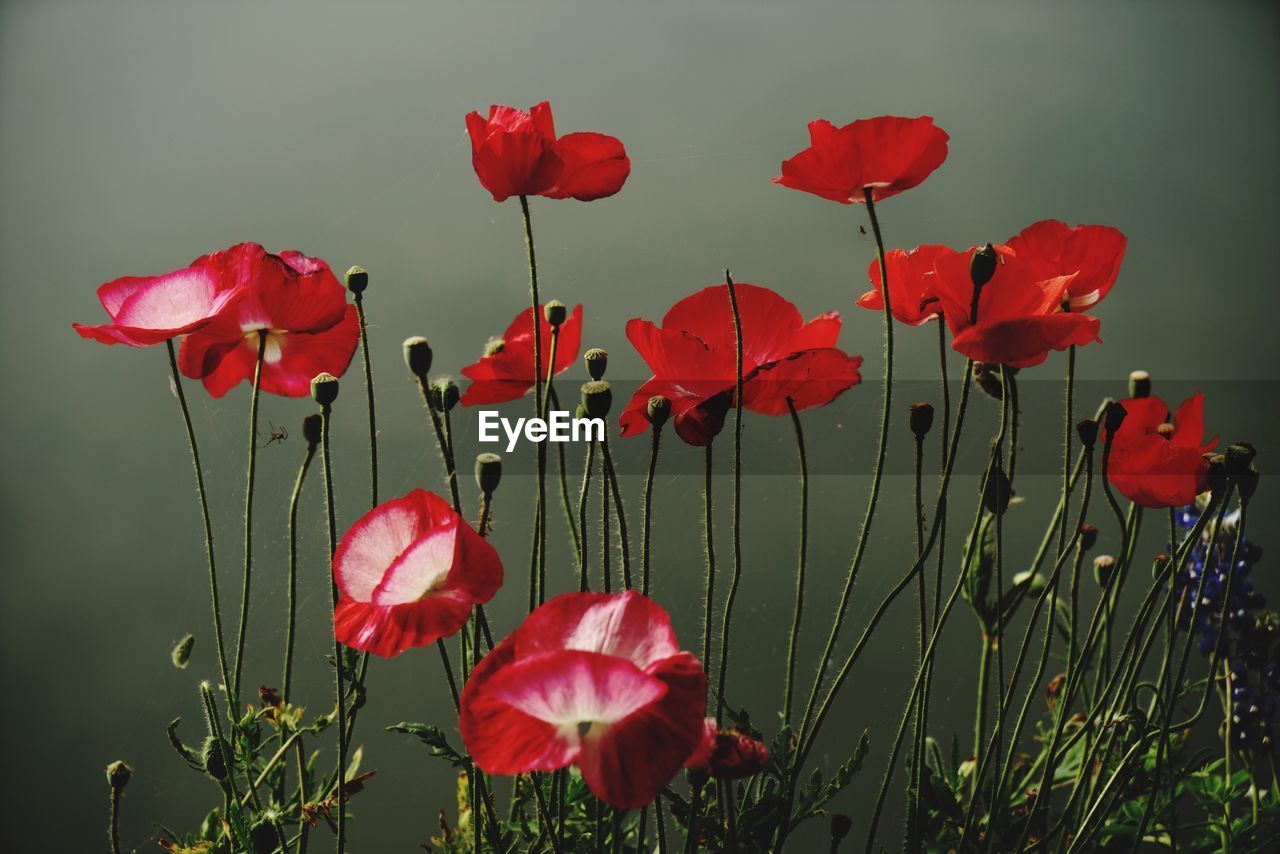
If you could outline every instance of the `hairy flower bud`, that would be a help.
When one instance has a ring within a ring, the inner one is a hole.
[[[1144,370],[1134,370],[1129,375],[1129,396],[1132,398],[1146,398],[1151,396],[1152,388],[1152,384],[1150,374]]]
[[[551,300],[544,305],[544,315],[547,322],[553,329],[557,328],[564,323],[567,316],[567,310],[565,304],[557,300]]]
[[[1237,478],[1237,487],[1242,501],[1247,501],[1251,500],[1256,491],[1260,477],[1258,470],[1252,464],[1246,472]]]
[[[223,739],[208,736],[204,741],[201,757],[205,772],[214,780],[222,781],[227,778],[229,771],[227,764],[227,759],[231,753],[230,745]]]
[[[117,792],[123,790],[130,780],[132,773],[132,768],[122,760],[118,760],[109,764],[106,768],[106,777],[112,789]]]
[[[1153,579],[1160,579],[1167,571],[1172,563],[1172,559],[1170,555],[1165,553],[1160,553],[1154,559],[1151,570]]]
[[[1065,673],[1060,673],[1048,682],[1046,686],[1046,703],[1050,711],[1054,710],[1060,698],[1066,682],[1066,677]]]
[[[584,355],[584,360],[589,374],[592,380],[598,381],[603,378],[607,365],[608,359],[608,355],[607,351],[601,348],[590,348]]]
[[[1085,450],[1092,450],[1095,446],[1099,430],[1099,423],[1091,419],[1085,419],[1078,422],[1075,426],[1076,431],[1081,443]]]
[[[911,430],[917,439],[922,439],[930,432],[934,417],[934,408],[930,403],[924,402],[910,404],[909,410],[910,416],[909,421]]]
[[[659,429],[666,423],[670,415],[671,409],[670,401],[665,397],[661,395],[655,395],[648,400],[646,408],[646,412],[649,420],[652,426]]]
[[[364,268],[357,266],[353,266],[345,273],[345,278],[346,286],[353,295],[360,296],[367,289],[369,277],[368,273]]]
[[[322,435],[323,419],[321,415],[314,413],[305,417],[303,421],[302,430],[304,438],[307,442],[310,449],[314,450],[320,443],[322,439]]]
[[[983,392],[993,399],[999,401],[1003,399],[1003,384],[1000,365],[975,361],[971,372],[973,381],[977,383]],[[1008,371],[1011,376],[1018,374],[1018,368],[1005,366],[1004,370]]]
[[[323,407],[328,407],[337,399],[339,391],[339,383],[337,378],[328,373],[320,373],[311,380],[311,395],[314,401]]]
[[[1087,523],[1082,523],[1079,528],[1079,547],[1082,552],[1086,552],[1092,549],[1096,544],[1098,537],[1098,529],[1094,526]]]
[[[1256,451],[1252,444],[1245,442],[1239,442],[1228,446],[1224,454],[1226,467],[1228,475],[1238,478],[1246,473],[1256,455]]]
[[[834,847],[839,845],[852,829],[852,820],[848,815],[837,813],[832,813],[830,819],[830,837]]]
[[[582,393],[582,403],[588,418],[607,418],[611,407],[612,395],[610,385],[604,381],[597,380],[584,384],[581,389]]]
[[[1107,587],[1114,572],[1116,562],[1114,557],[1107,555],[1098,555],[1093,562],[1093,570],[1096,583],[1103,588]]]
[[[501,479],[502,471],[502,463],[501,458],[498,454],[490,453],[478,454],[475,461],[475,477],[477,485],[483,495],[492,495],[497,488]]]
[[[1208,462],[1207,479],[1210,490],[1216,495],[1221,496],[1229,482],[1224,454],[1205,454],[1205,458]]]
[[[442,411],[451,411],[459,403],[460,393],[457,383],[450,377],[441,377],[431,383],[431,396],[435,405]]]
[[[188,665],[194,644],[195,639],[193,634],[187,634],[175,645],[171,652],[171,661],[176,668],[185,669]]]
[[[403,344],[403,352],[406,365],[412,374],[423,381],[431,369],[433,358],[433,351],[427,339],[421,336],[415,336],[406,339]]]
[[[1113,437],[1120,429],[1127,415],[1125,408],[1118,402],[1113,401],[1107,405],[1104,413],[1103,422],[1106,430],[1109,437]]]
[[[980,288],[988,283],[993,277],[996,271],[999,260],[998,255],[991,244],[989,243],[982,247],[974,250],[970,260],[970,275],[971,281],[975,288]]]
[[[1008,508],[1011,498],[1011,483],[998,462],[991,470],[986,482],[982,498],[984,506],[988,512],[998,516],[1003,514]]]

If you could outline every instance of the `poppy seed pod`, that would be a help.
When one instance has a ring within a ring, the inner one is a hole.
[[[123,790],[130,780],[132,773],[132,768],[122,760],[118,760],[109,764],[106,768],[106,775],[111,788],[117,792]]]
[[[309,449],[313,449],[319,445],[322,439],[322,433],[323,419],[321,415],[313,413],[304,418],[302,428],[303,435],[308,444]]]
[[[458,404],[460,397],[460,392],[457,384],[452,378],[443,377],[434,381],[431,385],[432,396],[437,406],[441,407],[443,411],[450,411]]]
[[[974,250],[970,260],[970,275],[971,281],[975,288],[980,288],[988,283],[993,277],[996,271],[999,259],[992,244],[988,243],[983,247]]]
[[[833,813],[830,818],[830,835],[833,845],[837,845],[848,835],[852,828],[852,821],[850,817],[844,814],[837,813]]]
[[[195,640],[194,635],[186,634],[175,646],[171,652],[171,660],[174,666],[180,669],[185,669],[189,662]]]
[[[1085,419],[1078,422],[1075,426],[1078,437],[1085,450],[1092,450],[1095,445],[1099,430],[1099,423],[1091,419]]]
[[[1238,478],[1247,472],[1256,454],[1256,450],[1249,442],[1232,443],[1225,451],[1225,463],[1228,475]]]
[[[607,382],[597,380],[584,384],[581,389],[582,393],[582,405],[588,418],[606,418],[610,411],[612,400],[612,394],[610,386]]]
[[[345,273],[345,280],[347,289],[354,295],[359,296],[363,294],[367,287],[369,278],[368,273],[364,268],[357,266],[353,266]]]
[[[339,391],[339,383],[337,378],[328,373],[322,373],[317,375],[312,379],[310,389],[313,400],[323,407],[329,407],[337,399]]]
[[[565,304],[557,300],[548,301],[544,306],[544,315],[547,322],[553,329],[557,328],[563,324],[567,317],[567,310]]]
[[[412,375],[420,379],[424,379],[431,369],[433,358],[433,352],[427,339],[421,336],[415,336],[406,339],[403,344],[403,351],[405,363]]]
[[[492,453],[484,453],[477,455],[475,462],[475,477],[477,485],[483,495],[489,496],[498,488],[502,473],[502,461],[499,455]]]
[[[1205,454],[1204,459],[1208,462],[1207,479],[1209,488],[1215,495],[1221,495],[1229,483],[1225,461],[1225,457],[1221,454]]]
[[[1098,555],[1093,562],[1093,569],[1095,581],[1099,586],[1104,588],[1108,586],[1115,568],[1115,558],[1109,555]]]
[[[646,408],[647,416],[652,426],[656,428],[661,428],[667,421],[670,415],[671,409],[670,401],[665,397],[661,395],[655,395],[648,400]]]
[[[933,423],[934,413],[934,408],[930,403],[924,402],[910,404],[909,410],[910,416],[909,422],[911,431],[919,439],[923,439],[930,431]]]
[[[1237,478],[1237,487],[1242,501],[1247,501],[1251,500],[1256,491],[1260,477],[1258,470],[1251,465],[1248,470]]]
[[[1082,523],[1079,528],[1080,537],[1079,540],[1079,546],[1082,552],[1086,552],[1092,549],[1096,544],[1098,536],[1098,529],[1094,526],[1087,523]]]
[[[608,355],[607,351],[601,348],[590,348],[584,355],[584,359],[589,374],[592,380],[598,381],[602,379],[606,371],[608,359]]]
[[[1008,508],[1011,498],[1011,483],[1001,467],[997,464],[991,471],[986,482],[982,498],[984,506],[993,515],[1002,515]]]
[[[1133,370],[1129,376],[1129,396],[1132,398],[1147,398],[1151,396],[1152,390],[1152,386],[1150,374],[1144,370]]]
[[[1112,401],[1106,408],[1104,415],[1104,425],[1109,438],[1113,437],[1120,429],[1127,415],[1125,408],[1118,402]]]
[[[208,736],[204,742],[202,750],[202,762],[205,772],[214,780],[221,781],[226,779],[228,775],[228,768],[225,759],[230,756],[231,749],[229,744],[226,740]]]

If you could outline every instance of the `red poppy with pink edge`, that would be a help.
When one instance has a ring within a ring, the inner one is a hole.
[[[532,389],[534,369],[533,348],[534,339],[531,309],[523,309],[510,324],[500,340],[491,343],[489,353],[476,362],[462,369],[461,373],[472,381],[460,400],[463,406],[500,403],[518,399]],[[582,305],[576,305],[561,325],[556,346],[554,372],[558,375],[573,365],[580,353],[583,312]],[[537,312],[541,329],[541,365],[537,376],[545,382],[551,358],[550,347],[552,328],[545,318],[544,306],[540,305]]]
[[[261,382],[263,392],[290,397],[308,396],[312,378],[323,371],[340,377],[349,365],[358,342],[359,332],[356,309],[346,303],[345,290],[324,261],[291,250],[277,255],[266,252],[260,244],[246,243],[201,258],[194,264],[212,270],[226,285],[242,288],[244,293],[231,310],[224,311],[201,329],[184,339],[179,361],[183,375],[201,380],[212,397],[221,397],[241,382],[252,382],[257,364],[261,331],[266,333]]]
[[[347,532],[334,555],[334,579],[341,594],[335,613],[335,636],[344,645],[386,657],[397,655],[412,646],[423,646],[456,633],[466,622],[473,606],[488,602],[502,585],[503,569],[496,550],[461,518],[443,498],[418,488],[403,497],[385,502],[364,515]]]
[[[527,113],[512,107],[492,105],[487,118],[474,111],[466,116],[466,124],[472,147],[472,163],[478,179],[498,202],[513,196],[543,196],[556,199],[567,198],[589,201],[613,195],[620,190],[630,171],[630,161],[621,142],[615,137],[593,132],[572,133],[557,138],[549,102],[535,104]]]
[[[1217,446],[1217,437],[1204,441],[1203,393],[1197,393],[1182,402],[1172,416],[1164,402],[1158,397],[1134,398],[1118,401],[1127,413],[1114,437],[1107,468],[1108,481],[1127,498],[1141,506],[1152,509],[1187,505],[1208,488],[1206,453]]]
[[[1051,219],[1036,222],[1008,240],[1008,246],[1018,255],[1039,265],[1044,278],[1075,274],[1067,290],[1069,311],[1081,311],[1100,301],[1107,295],[1117,279],[1126,249],[1127,239],[1117,228],[1099,225],[1079,225],[1071,227],[1060,221]]]
[[[865,202],[865,190],[871,190],[873,201],[879,202],[918,185],[943,163],[947,155],[948,135],[929,117],[910,118],[883,116],[857,120],[839,128],[823,118],[809,123],[810,146],[781,164],[782,175],[773,179],[775,183],[845,204]]]
[[[700,739],[705,708],[706,675],[696,657],[679,649],[666,611],[636,592],[616,594],[576,593],[562,595],[541,606],[477,665],[461,696],[460,724],[463,740],[479,768],[487,772],[507,775],[577,765],[593,794],[612,806],[630,810],[650,803],[681,767]]]

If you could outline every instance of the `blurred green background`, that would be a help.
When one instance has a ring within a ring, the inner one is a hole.
[[[104,849],[107,762],[122,757],[135,767],[122,818],[125,847],[152,851],[153,821],[190,829],[220,797],[166,746],[163,727],[179,714],[187,740],[198,739],[197,681],[215,676],[199,518],[163,350],[103,349],[72,334],[71,321],[100,322],[95,286],[120,275],[158,273],[244,239],[367,267],[385,495],[442,486],[425,419],[399,358],[403,337],[430,336],[441,372],[469,364],[525,303],[526,279],[517,205],[495,205],[473,178],[462,120],[468,110],[552,100],[559,129],[616,133],[633,157],[633,175],[619,196],[593,203],[533,203],[545,297],[586,304],[585,346],[606,346],[619,382],[645,378],[622,332],[628,317],[659,318],[671,302],[733,270],[737,279],[775,287],[809,315],[838,308],[846,319],[842,345],[865,356],[865,384],[806,420],[815,475],[806,653],[812,661],[846,570],[869,481],[882,372],[880,318],[853,306],[875,247],[857,232],[865,213],[771,185],[780,161],[806,145],[805,122],[892,113],[933,115],[952,136],[949,161],[923,185],[880,208],[890,245],[998,241],[1040,217],[1116,225],[1131,241],[1120,284],[1098,311],[1105,343],[1080,352],[1080,418],[1102,393],[1122,394],[1129,369],[1148,368],[1172,404],[1194,389],[1206,390],[1209,432],[1258,443],[1264,470],[1277,441],[1275,233],[1280,119],[1276,5],[1269,3],[902,4],[857,10],[845,4],[247,4],[7,2],[0,6],[0,347],[5,364],[0,529],[3,539],[3,847],[10,851]],[[730,696],[771,731],[780,697],[799,514],[789,425],[755,416],[745,424],[744,567]],[[353,803],[352,851],[408,851],[427,838],[453,794],[447,768],[383,725],[406,719],[453,723],[435,654],[418,649],[373,666],[359,740],[377,776]],[[861,834],[911,675],[915,607],[905,598],[891,612],[845,690],[816,759],[831,767],[871,728],[869,766],[838,802]],[[260,453],[257,580],[245,685],[277,684],[283,632],[284,506],[303,447],[298,426],[311,401],[264,399],[262,418],[294,433]],[[697,648],[702,571],[699,453],[670,442],[656,494],[655,595],[675,616],[683,643]],[[227,612],[237,603],[247,389],[215,402],[189,384],[215,506]],[[1029,555],[1055,495],[1062,358],[1023,374],[1026,462],[1010,545]],[[903,419],[893,433],[889,476],[842,649],[910,562],[910,439]],[[305,497],[300,701],[318,713],[332,701],[323,659],[329,632],[318,478]],[[949,626],[935,697],[935,736],[968,739],[978,638],[972,616],[958,610]],[[514,626],[523,606],[532,477],[510,476],[497,497],[495,538],[511,579],[490,610],[500,632]],[[367,462],[358,373],[351,373],[336,412],[335,453],[342,529],[366,508]],[[937,399],[933,330],[901,332],[897,414],[913,399]],[[968,518],[975,466],[996,411],[976,398],[954,505]],[[618,441],[633,530],[639,526],[637,467],[647,440]],[[1265,482],[1257,500],[1255,536],[1267,547],[1277,504]],[[728,479],[718,481],[720,566],[730,566]],[[552,584],[574,583],[555,507]],[[1139,548],[1138,579],[1164,539],[1155,513]],[[168,650],[187,631],[198,637],[190,668],[173,669]],[[472,414],[461,413],[463,471],[474,452]],[[1095,507],[1104,550],[1116,548],[1115,526]],[[894,842],[901,814],[894,806],[880,838]],[[1280,589],[1264,563],[1258,581],[1276,599]],[[817,825],[796,850],[824,843]]]

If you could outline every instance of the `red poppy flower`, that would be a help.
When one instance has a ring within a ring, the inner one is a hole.
[[[1009,247],[1020,256],[1031,259],[1042,265],[1044,278],[1076,274],[1067,291],[1071,311],[1080,311],[1104,298],[1116,281],[1128,241],[1119,230],[1108,226],[1090,225],[1069,226],[1057,220],[1044,220],[1027,227],[1008,241]]]
[[[613,195],[620,190],[630,172],[630,162],[620,141],[615,137],[593,132],[572,133],[556,138],[550,104],[542,101],[526,112],[511,107],[491,105],[487,120],[475,111],[467,115],[466,122],[472,145],[473,166],[482,185],[500,202],[510,197],[539,195],[551,198],[572,198],[588,201]]]
[[[811,139],[809,147],[782,163],[782,176],[772,179],[776,183],[846,204],[865,202],[864,189],[871,189],[873,200],[878,202],[918,185],[943,163],[947,155],[948,136],[930,117],[910,118],[883,116],[858,120],[839,128],[826,120],[813,121],[808,126]]]
[[[1217,445],[1216,437],[1204,444],[1203,393],[1197,393],[1181,403],[1172,418],[1165,403],[1157,397],[1127,399],[1119,402],[1127,414],[1115,436],[1108,465],[1108,480],[1123,495],[1143,507],[1160,508],[1190,504],[1197,495],[1207,490],[1207,464],[1203,455]]]
[[[718,727],[715,718],[709,716],[705,719],[702,737],[698,746],[684,764],[687,769],[701,772],[718,779],[729,780],[744,779],[764,770],[768,766],[769,752],[763,742],[735,728],[722,729]]]
[[[705,710],[706,674],[694,655],[680,651],[666,611],[648,599],[632,591],[619,594],[573,593],[560,596],[541,606],[477,665],[461,696],[460,727],[463,740],[478,766],[486,772],[505,775],[577,766],[595,796],[620,809],[636,809],[650,802],[678,771],[699,742]]]
[[[1029,367],[1042,363],[1050,350],[1061,350],[1073,345],[1081,346],[1096,340],[1100,323],[1096,317],[1062,311],[1062,304],[1074,274],[1044,279],[1038,265],[1015,254],[1008,246],[998,246],[999,259],[994,277],[981,288],[975,324],[972,319],[974,290],[969,269],[972,251],[940,256],[935,262],[933,289],[953,338],[952,348],[975,361],[1019,367]]]
[[[473,605],[487,603],[502,585],[503,569],[496,551],[461,518],[443,498],[418,488],[402,498],[384,502],[360,518],[345,535],[334,555],[334,579],[341,594],[334,617],[336,640],[350,647],[387,657],[395,656],[410,647],[427,645],[464,627]]]
[[[670,399],[676,431],[690,445],[706,445],[720,432],[736,383],[736,336],[727,286],[717,285],[702,290],[676,303],[664,316],[661,327],[638,318],[628,322],[627,336],[655,375],[637,390],[620,416],[621,436],[643,433],[648,424],[645,410],[650,397],[660,394]],[[743,406],[763,414],[777,415],[788,411],[788,397],[798,411],[824,405],[860,381],[861,357],[849,356],[835,347],[840,329],[839,313],[829,312],[806,323],[795,306],[770,289],[745,283],[734,283],[743,331]]]
[[[498,403],[518,399],[533,388],[534,363],[533,358],[534,332],[531,309],[523,309],[512,322],[501,339],[490,342],[488,353],[475,363],[462,369],[461,374],[473,380],[460,400],[464,406]],[[556,349],[555,374],[559,374],[573,365],[579,356],[582,325],[582,305],[577,305],[561,325]],[[537,314],[541,328],[541,365],[537,376],[545,381],[550,360],[551,327],[540,304]]]
[[[98,296],[112,323],[98,326],[72,325],[81,336],[110,345],[120,343],[135,347],[150,346],[200,329],[221,312],[226,311],[243,294],[243,290],[226,281],[213,269],[197,262],[191,266],[155,277],[123,277],[99,286]]]
[[[938,259],[957,254],[955,250],[939,245],[924,245],[909,250],[893,249],[884,254],[890,284],[891,311],[895,319],[907,325],[918,326],[937,318],[940,307],[932,288],[935,265]],[[868,269],[868,276],[874,288],[858,298],[857,305],[882,312],[884,305],[879,260],[873,260]]]
[[[179,366],[186,376],[202,380],[208,393],[219,398],[241,382],[253,382],[259,350],[259,331],[267,331],[260,388],[266,392],[295,398],[310,394],[310,380],[322,371],[340,377],[351,361],[359,336],[356,309],[346,303],[345,290],[324,261],[290,251],[272,255],[255,243],[244,243],[197,260],[194,265],[213,271],[226,288],[243,288],[244,294],[235,305],[183,340]]]

